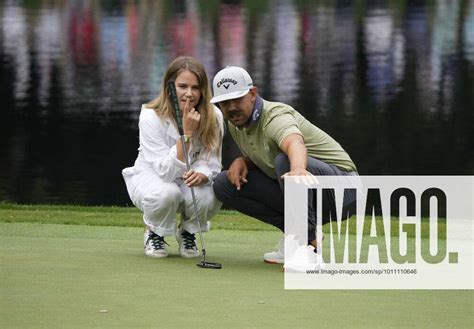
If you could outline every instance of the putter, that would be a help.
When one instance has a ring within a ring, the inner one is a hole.
[[[187,170],[188,172],[191,168],[186,148],[183,127],[182,119],[182,115],[180,110],[176,91],[175,82],[174,80],[170,80],[168,83],[171,99],[175,114],[179,133],[186,165]],[[198,267],[210,269],[221,269],[223,265],[219,263],[207,262],[206,259],[206,255],[205,244],[202,233],[197,205],[196,199],[193,186],[190,186],[191,191],[194,211],[196,215],[199,235],[202,252],[202,260],[200,263],[196,264]]]

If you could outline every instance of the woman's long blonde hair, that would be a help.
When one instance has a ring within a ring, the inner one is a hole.
[[[168,85],[168,81],[173,80],[183,71],[187,70],[195,74],[197,77],[201,93],[201,97],[196,107],[201,115],[199,130],[196,137],[200,140],[207,152],[215,151],[220,147],[221,139],[221,134],[213,105],[210,103],[211,93],[207,75],[203,65],[196,59],[192,57],[181,56],[171,62],[165,74],[161,87],[160,93],[158,97],[146,104],[146,107],[152,109],[161,117],[170,118],[176,123],[175,115],[170,96]]]

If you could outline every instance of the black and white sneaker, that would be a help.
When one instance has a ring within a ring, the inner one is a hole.
[[[163,237],[156,234],[152,231],[146,228],[145,233],[145,245],[144,247],[146,256],[156,258],[164,258],[168,256],[168,252],[166,248],[165,244],[167,245]]]
[[[186,258],[192,258],[199,257],[199,252],[197,249],[195,239],[195,234],[191,234],[181,228],[176,231],[176,237],[179,247],[179,253],[181,257]]]

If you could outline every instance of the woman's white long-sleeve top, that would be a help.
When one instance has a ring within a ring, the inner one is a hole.
[[[149,109],[142,105],[139,121],[139,137],[140,145],[138,149],[139,153],[134,166],[134,173],[137,174],[143,170],[148,171],[153,170],[164,182],[178,182],[186,170],[186,164],[177,158],[177,142],[180,137],[175,123],[169,118],[160,118],[153,109]],[[188,154],[191,166],[194,171],[202,173],[208,177],[210,184],[213,179],[222,169],[221,158],[221,147],[217,150],[210,153],[206,151],[198,138],[192,138]],[[221,111],[215,107],[214,108],[216,115],[217,123],[221,138],[223,135],[223,119]]]

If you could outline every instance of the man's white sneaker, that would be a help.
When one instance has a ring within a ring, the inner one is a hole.
[[[271,252],[265,253],[263,258],[265,263],[274,264],[283,264],[284,262],[284,237],[285,239],[284,235],[279,242],[277,246],[277,250]]]
[[[195,235],[188,232],[181,228],[176,231],[176,237],[179,247],[179,253],[181,257],[186,258],[192,258],[199,257],[199,252],[197,249],[195,239]]]
[[[265,263],[276,264],[284,264],[285,260],[285,256],[284,252],[285,250],[285,235],[283,235],[283,236],[280,240],[277,246],[277,250],[267,253],[264,254],[264,261]],[[289,244],[290,250],[296,250],[297,246],[297,244],[295,248],[293,241],[294,243],[294,238],[292,235],[288,235],[287,240]],[[324,241],[324,234],[322,238]],[[315,249],[314,246],[313,249]]]
[[[311,244],[306,246],[300,246],[289,258],[285,263],[284,270],[287,272],[299,273],[297,272],[303,273],[312,270],[322,269],[325,268],[325,264],[323,260],[322,255],[317,254],[316,250]]]
[[[166,249],[165,244],[168,244],[164,241],[164,237],[160,236],[156,234],[152,231],[146,228],[145,233],[145,238],[146,238],[144,247],[146,256],[154,258],[164,258],[168,256],[168,252]]]

